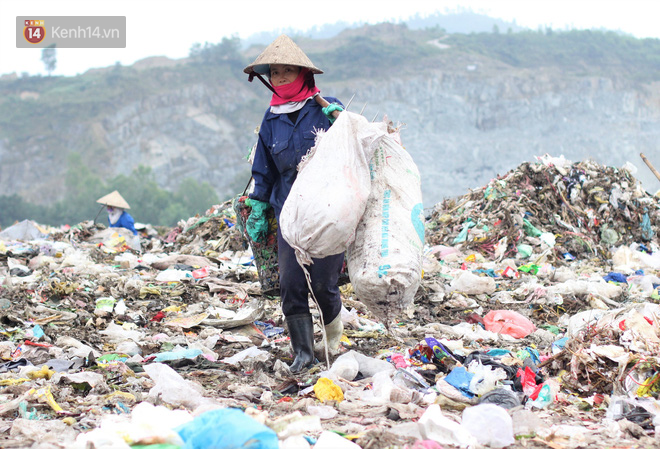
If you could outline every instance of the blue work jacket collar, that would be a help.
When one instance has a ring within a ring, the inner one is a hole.
[[[279,119],[284,122],[295,126],[295,125],[289,118],[287,113],[279,114],[272,113],[269,108],[266,118],[264,119],[269,120]],[[311,100],[308,100],[306,104],[299,110],[299,114],[296,122],[300,122],[304,117],[308,113]]]

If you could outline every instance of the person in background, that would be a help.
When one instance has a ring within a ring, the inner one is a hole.
[[[267,230],[265,211],[272,205],[279,225],[280,213],[297,175],[297,165],[313,145],[316,131],[329,129],[334,119],[331,112],[343,110],[342,105],[336,98],[326,97],[329,105],[322,109],[316,98],[320,91],[315,84],[314,75],[323,73],[287,35],[281,35],[274,41],[243,71],[249,75],[249,82],[256,76],[273,94],[261,124],[252,169],[254,188],[248,199],[252,212],[246,223],[246,230],[251,238],[256,241],[263,239]],[[296,373],[315,364],[313,321],[308,302],[309,290],[303,270],[296,260],[295,253],[278,229],[278,261],[282,310],[288,327],[294,359],[290,367],[291,372]],[[340,313],[342,304],[337,283],[345,255],[339,254],[319,259],[313,259],[313,264],[306,267],[310,275],[313,292],[321,310],[329,351],[336,355],[343,331]],[[267,82],[262,75],[269,77]]]
[[[105,205],[108,213],[108,221],[110,227],[122,227],[132,232],[134,236],[139,235],[134,225],[134,219],[126,210],[131,208],[129,205],[119,193],[117,190],[97,200],[97,203]]]

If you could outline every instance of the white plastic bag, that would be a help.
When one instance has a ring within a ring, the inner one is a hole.
[[[347,250],[347,265],[350,278],[358,299],[366,305],[374,315],[387,320],[408,309],[421,282],[424,239],[424,221],[420,177],[418,169],[411,157],[398,141],[398,134],[389,134],[380,140],[379,148],[375,151],[370,164],[371,174],[371,190],[363,217],[357,227],[355,241]]]
[[[186,407],[193,410],[203,403],[205,398],[203,396],[204,389],[201,385],[185,379],[173,369],[167,365],[160,363],[151,363],[144,366],[144,370],[154,382],[156,384],[150,390],[148,396],[153,399],[159,397],[166,403],[176,407]]]
[[[462,271],[462,269],[450,283],[451,291],[455,291],[470,295],[486,294],[490,295],[494,293],[496,289],[496,284],[493,278],[486,276],[479,276],[469,271]]]
[[[435,441],[442,444],[453,445],[461,447],[475,447],[477,444],[477,440],[473,435],[469,433],[468,429],[457,423],[443,414],[438,404],[432,404],[426,410],[422,416],[418,421],[419,430],[422,438]]]
[[[371,123],[360,115],[344,111],[329,130],[318,135],[316,143],[306,158],[300,163],[298,176],[283,206],[280,218],[280,224],[283,237],[295,250],[297,259],[301,265],[313,263],[311,258],[320,258],[343,253],[354,239],[356,227],[365,209],[370,187],[369,161],[380,139],[388,133],[384,125]]]
[[[485,403],[463,409],[461,426],[477,439],[480,444],[493,448],[503,448],[515,443],[513,432],[513,422],[508,412],[504,408],[494,404]]]

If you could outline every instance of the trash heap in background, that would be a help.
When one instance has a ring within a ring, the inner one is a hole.
[[[586,161],[575,164],[547,156],[534,163],[526,163],[480,189],[436,205],[427,220],[424,274],[411,314],[385,324],[361,302],[349,284],[342,286],[343,351],[330,365],[320,364],[297,378],[287,370],[292,357],[278,299],[263,294],[250,249],[244,242],[230,201],[168,229],[140,226],[143,253],[133,252],[103,226],[88,222],[56,230],[27,221],[0,233],[0,446],[10,448],[227,448],[250,443],[263,448],[343,448],[572,447],[653,447],[658,445],[660,377],[660,249],[658,245],[658,199],[641,190],[631,167],[616,169]]]
[[[545,156],[535,163],[525,163],[505,175],[492,180],[485,186],[459,198],[447,199],[435,206],[430,220],[428,244],[460,245],[464,250],[471,250],[488,257],[498,259],[514,256],[520,253],[531,255],[531,250],[537,249],[536,255],[558,264],[576,259],[587,260],[595,257],[606,262],[611,256],[610,249],[614,246],[637,244],[643,245],[657,236],[660,198],[647,194],[633,175],[635,171],[633,166],[621,169],[599,165],[589,160],[574,164],[564,159]]]

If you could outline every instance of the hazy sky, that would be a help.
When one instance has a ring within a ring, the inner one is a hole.
[[[271,31],[291,27],[304,31],[314,26],[341,21],[349,23],[377,23],[385,20],[400,21],[416,14],[426,15],[436,12],[454,11],[459,7],[517,23],[532,29],[549,26],[555,29],[574,28],[582,29],[601,28],[623,31],[639,38],[651,37],[660,38],[660,1],[656,0],[367,0],[337,0],[322,2],[299,0],[22,0],[0,0],[0,74],[16,73],[45,74],[40,49],[16,49],[16,16],[127,16],[127,47],[123,49],[58,49],[56,75],[74,75],[90,68],[110,66],[118,62],[126,66],[148,56],[164,55],[173,58],[186,57],[193,43],[218,42],[224,37],[235,35],[244,38],[261,31]]]

